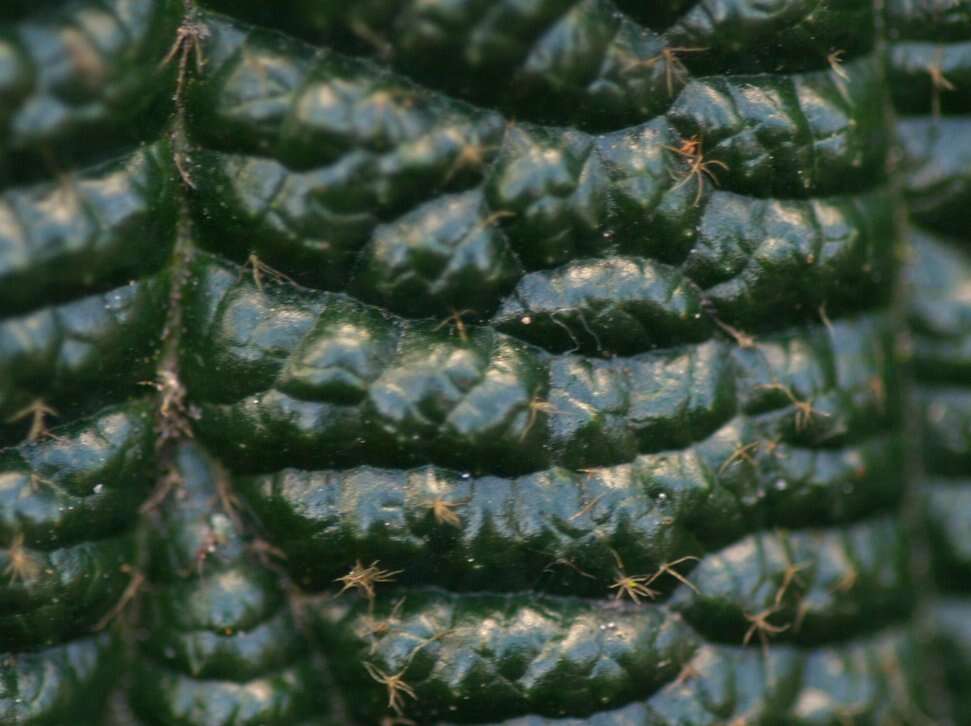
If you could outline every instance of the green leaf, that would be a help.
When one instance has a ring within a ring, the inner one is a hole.
[[[14,3],[0,9],[0,723],[261,725],[370,723],[683,724],[964,723],[971,679],[971,403],[967,231],[971,13],[964,2],[753,0],[496,0],[440,1],[79,0]]]

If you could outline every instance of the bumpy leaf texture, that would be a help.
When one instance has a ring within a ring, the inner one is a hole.
[[[971,723],[971,261],[965,211],[971,201],[971,7],[967,0],[298,0],[39,0],[5,2],[0,16],[0,723],[229,726],[398,723],[637,724],[660,726]]]

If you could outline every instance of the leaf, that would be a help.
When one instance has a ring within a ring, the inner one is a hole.
[[[964,694],[971,674],[968,413],[966,207],[967,10],[891,2],[878,19],[870,2],[715,0],[443,3],[75,0],[65,4],[14,2],[0,11],[0,544],[0,723],[276,724],[485,722],[698,724],[899,722],[920,724],[971,710]]]

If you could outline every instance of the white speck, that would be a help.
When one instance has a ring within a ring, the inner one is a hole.
[[[94,486],[93,491],[96,494],[101,494],[104,489],[104,485],[100,483],[99,483]]]
[[[529,316],[523,316],[520,321],[523,325],[530,325],[533,319]]]
[[[462,472],[460,476],[461,479],[466,480],[470,479],[471,475],[469,472]]]
[[[781,479],[776,480],[774,485],[776,490],[781,491],[785,491],[788,485],[785,480],[780,478]]]

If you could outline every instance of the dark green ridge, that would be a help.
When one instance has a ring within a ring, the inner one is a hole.
[[[45,426],[95,412],[103,406],[144,395],[148,390],[142,383],[153,378],[165,320],[170,281],[168,271],[164,271],[107,292],[16,316],[0,318],[0,444],[13,444],[29,433],[36,411],[46,406],[54,411],[43,416]]]
[[[188,443],[178,450],[175,468],[179,491],[160,505],[148,529],[146,546],[151,554],[146,570],[149,597],[145,598],[140,623],[144,633],[138,645],[140,655],[133,672],[130,699],[134,712],[147,724],[195,724],[230,723],[270,726],[295,724],[326,713],[331,706],[322,685],[328,679],[295,622],[287,598],[276,572],[261,565],[260,550],[237,531],[238,514],[220,498],[222,471],[201,449]]]
[[[17,7],[24,3],[14,0],[12,9],[6,2],[0,13],[14,12],[15,23],[0,19],[0,187],[59,176],[78,165],[91,163],[148,139],[155,140],[162,135],[174,79],[171,68],[163,72],[158,66],[170,46],[179,22],[180,0],[90,0],[86,2],[30,3],[46,6],[17,21]]]
[[[767,12],[758,2],[735,2],[728,13],[702,2],[691,11],[684,0],[646,3],[635,0],[533,3],[516,0],[496,4],[482,0],[442,5],[411,0],[397,3],[376,2],[298,1],[272,10],[258,0],[205,0],[208,7],[355,55],[364,55],[428,86],[487,106],[499,105],[511,118],[596,129],[615,128],[618,123],[636,123],[662,111],[694,75],[792,72],[827,67],[827,54],[839,47],[849,59],[872,50],[872,3],[862,0],[831,1],[821,4],[798,0]],[[661,51],[686,47],[696,49],[667,60]]]
[[[384,168],[386,194],[406,192],[390,182],[398,174],[414,181],[457,182],[454,158],[465,141],[485,145],[492,139],[477,136],[493,129],[495,134],[510,126],[519,130],[509,144],[537,137],[536,142],[559,143],[545,165],[576,176],[593,141],[621,138],[635,128],[671,126],[683,139],[701,133],[708,152],[729,165],[719,176],[725,186],[759,196],[806,196],[853,192],[873,183],[875,168],[881,165],[890,138],[880,108],[885,92],[880,83],[880,59],[867,55],[838,67],[780,76],[761,75],[700,78],[690,82],[679,94],[663,118],[627,125],[609,133],[592,136],[576,129],[501,120],[496,112],[449,98],[360,60],[300,43],[280,35],[213,18],[208,22],[213,36],[208,43],[212,72],[189,96],[191,135],[209,149],[273,158],[296,172],[326,165],[378,164]],[[516,155],[505,163],[521,167],[544,161]],[[452,141],[435,155],[435,136]],[[434,163],[442,151],[451,152],[450,164]],[[595,170],[590,170],[588,184],[596,183]],[[463,162],[475,170],[475,159]]]
[[[933,575],[937,591],[925,588],[923,616],[918,622],[929,651],[937,657],[926,677],[935,705],[933,714],[942,723],[967,724],[971,708],[971,693],[967,687],[971,664],[971,635],[967,628],[971,611],[971,438],[968,434],[971,417],[971,378],[969,366],[971,304],[967,293],[971,280],[971,262],[967,207],[971,199],[971,86],[971,3],[917,2],[910,0],[891,0],[885,8],[890,37],[886,53],[891,92],[898,114],[899,169],[910,222],[906,276],[911,337],[908,350],[916,380],[911,401],[911,414],[919,424],[922,474],[912,506],[926,544],[916,564]]]
[[[732,423],[695,449],[639,456],[632,463],[577,472],[556,468],[516,478],[478,477],[432,466],[403,471],[362,467],[345,471],[301,471],[292,469],[237,481],[237,489],[260,521],[267,536],[286,552],[288,569],[304,586],[327,587],[357,559],[381,561],[386,568],[406,570],[400,577],[412,583],[436,583],[455,589],[523,590],[530,587],[553,592],[602,596],[617,577],[616,552],[629,574],[653,574],[661,565],[686,556],[698,556],[769,524],[796,528],[845,523],[898,505],[903,484],[900,477],[899,442],[886,436],[842,449],[814,451],[755,437],[743,426]],[[664,576],[656,583],[662,591],[678,583]],[[694,565],[686,561],[679,570],[688,573]]]
[[[155,473],[153,407],[147,400],[135,400],[100,411],[98,415],[53,429],[54,436],[0,450],[0,536],[6,544],[19,533],[28,545],[44,550],[81,543],[96,535],[102,537],[132,528],[135,512],[153,488]]]
[[[427,722],[485,723],[502,720],[504,711],[521,710],[520,700],[542,697],[530,710],[547,714],[502,722],[507,724],[580,723],[559,716],[586,712],[590,723],[677,723],[724,724],[718,717],[791,718],[793,723],[818,723],[855,713],[916,717],[913,700],[921,655],[907,632],[891,629],[844,643],[812,649],[775,645],[764,651],[698,643],[677,617],[663,610],[616,607],[587,610],[582,603],[533,597],[527,604],[515,596],[448,596],[440,593],[415,591],[396,597],[378,598],[373,607],[332,601],[312,607],[322,641],[340,657],[360,665],[341,670],[337,680],[353,690],[387,676],[396,676],[415,692],[416,701],[398,689],[397,696],[412,714]],[[356,700],[352,710],[365,720],[381,713],[388,695],[387,686],[368,700]],[[615,711],[600,711],[605,692],[635,703]],[[640,698],[627,687],[628,677],[640,675],[635,689],[647,694]],[[652,621],[663,623],[646,639],[640,629]]]
[[[706,297],[726,322],[758,329],[771,328],[784,310],[799,318],[814,318],[821,304],[833,315],[858,308],[870,292],[869,307],[883,302],[890,289],[890,201],[884,191],[811,200],[757,199],[712,189],[709,182],[698,208],[693,206],[694,182],[672,192],[680,200],[668,209],[665,190],[685,177],[680,169],[673,179],[659,153],[665,140],[648,129],[603,143],[606,165],[601,199],[584,197],[591,190],[569,184],[577,192],[566,197],[543,181],[544,174],[558,171],[537,166],[527,188],[503,188],[499,165],[487,188],[447,194],[414,207],[396,204],[386,219],[373,214],[379,202],[370,194],[344,212],[321,204],[321,195],[361,181],[358,171],[290,172],[274,160],[207,152],[196,153],[200,190],[197,212],[205,246],[242,263],[254,252],[264,264],[306,285],[346,291],[405,315],[446,317],[460,310],[467,320],[483,319],[500,307],[499,325],[517,324],[505,317],[535,304],[542,313],[544,287],[569,300],[563,315],[569,326],[583,333],[571,318],[584,313],[589,325],[617,328],[627,321],[640,326],[657,318],[664,287],[643,282],[644,291],[629,290],[622,314],[575,270],[591,269],[602,282],[631,287],[624,276],[623,257],[680,283],[681,306],[667,313],[674,317],[697,313],[698,298]],[[658,156],[654,179],[630,164],[630,152],[653,148]],[[604,346],[625,346],[620,335],[604,331]],[[306,234],[322,224],[330,230],[326,240]],[[661,329],[649,335],[662,341],[672,333]],[[817,232],[807,237],[805,226]]]
[[[209,45],[214,75],[190,97],[192,138],[224,153],[196,155],[198,193],[192,196],[203,245],[242,261],[253,251],[271,266],[307,284],[334,289],[350,286],[383,303],[370,256],[394,254],[380,245],[380,234],[402,215],[451,216],[451,245],[462,230],[489,235],[477,246],[502,266],[513,255],[525,269],[546,269],[580,257],[625,254],[655,256],[669,264],[689,259],[688,269],[707,287],[738,275],[742,290],[718,289],[712,297],[721,314],[734,317],[740,291],[773,296],[778,304],[805,314],[828,300],[831,314],[854,304],[866,291],[878,303],[891,281],[885,248],[893,234],[881,220],[891,219],[887,210],[862,210],[881,201],[879,193],[848,199],[868,186],[887,149],[880,97],[865,95],[877,88],[877,61],[865,59],[838,68],[790,77],[695,81],[680,95],[666,118],[595,137],[570,129],[504,122],[497,114],[445,98],[352,58],[320,52],[276,35],[249,33],[243,28],[217,22]],[[716,182],[699,171],[692,177],[689,158],[675,150],[695,135],[701,139],[704,158],[727,166],[705,166],[726,188],[762,198],[715,194]],[[481,178],[483,202],[428,204],[428,192],[459,192]],[[728,244],[740,248],[712,259],[689,260],[693,248]],[[423,278],[445,263],[416,252],[411,262]],[[794,223],[794,212],[819,232],[808,246]],[[734,207],[739,217],[738,234],[718,218]],[[441,292],[437,312],[459,301]],[[827,200],[766,199],[814,194]],[[703,215],[716,198],[729,208]],[[773,244],[758,248],[767,232]],[[793,301],[793,284],[805,294]],[[768,299],[761,310],[777,310]]]
[[[782,723],[806,726],[841,722],[864,715],[879,721],[908,723],[923,716],[911,699],[911,692],[919,690],[920,654],[916,641],[900,631],[888,631],[837,646],[805,651],[777,645],[767,652],[713,645],[702,645],[684,667],[679,678],[646,700],[584,718],[528,716],[501,721],[502,726],[628,726],[635,723],[650,726],[719,726],[739,720],[755,723]]]
[[[909,569],[907,533],[893,517],[877,517],[839,529],[786,531],[754,534],[705,557],[689,575],[691,585],[681,584],[669,602],[709,641],[729,643],[762,638],[806,643],[835,642],[844,638],[847,632],[868,632],[904,621],[911,613],[916,599]],[[764,622],[783,631],[757,629],[748,635],[754,624]]]
[[[656,6],[663,9],[654,12],[665,13],[665,6],[671,5],[681,12],[668,18],[670,23],[663,35],[669,44],[676,47],[705,47],[707,51],[685,54],[684,63],[694,75],[715,74],[731,76],[737,73],[754,72],[774,74],[789,73],[804,69],[832,67],[835,61],[843,62],[871,50],[875,46],[874,3],[864,0],[788,0],[767,5],[759,0],[702,0],[692,3],[675,0],[673,3],[649,3],[646,7]],[[620,0],[619,4],[627,9],[635,0]],[[730,73],[723,73],[726,66],[735,69]],[[833,52],[839,52],[834,61]]]
[[[255,543],[237,532],[238,514],[219,500],[221,471],[197,446],[186,444],[179,448],[175,472],[179,481],[177,493],[160,505],[148,530],[147,549],[152,553],[146,569],[147,585],[153,596],[144,600],[140,623],[145,632],[138,645],[141,656],[132,675],[131,705],[145,724],[206,724],[219,723],[280,725],[298,723],[327,709],[327,700],[319,685],[327,678],[297,626],[276,572],[263,566]]]
[[[548,600],[536,596],[454,595],[411,591],[398,604],[385,597],[371,606],[350,606],[340,601],[324,604],[313,612],[320,640],[336,660],[348,664],[335,673],[341,687],[362,694],[349,707],[362,719],[374,718],[383,711],[388,692],[373,688],[375,675],[405,674],[417,697],[415,701],[407,700],[408,711],[427,721],[442,718],[481,721],[530,712],[591,714],[608,703],[621,703],[645,696],[671,681],[700,644],[678,616],[657,608],[605,607],[601,604],[564,599]]]
[[[155,472],[151,407],[145,403],[133,402],[100,412],[99,416],[54,429],[53,437],[0,451],[0,560],[3,575],[0,579],[0,643],[13,650],[29,649],[34,644],[53,646],[68,637],[88,633],[119,599],[130,578],[122,568],[134,562],[133,526],[139,505],[150,492]]]
[[[138,509],[154,487],[157,474],[154,421],[156,403],[142,383],[154,380],[171,285],[168,264],[176,229],[176,175],[164,130],[175,75],[158,65],[175,38],[182,4],[173,0],[78,0],[69,2],[4,3],[0,25],[0,724],[103,726],[105,705],[125,669],[126,645],[114,629],[138,564]]]
[[[135,561],[135,541],[129,532],[48,551],[36,550],[27,544],[14,543],[3,550],[4,579],[0,592],[0,642],[11,651],[27,650],[39,646],[51,646],[73,637],[89,633],[101,623],[104,616],[118,602],[130,580],[123,567]]]
[[[43,724],[44,726],[69,723],[81,726],[94,726],[101,722],[101,714],[108,696],[121,670],[121,651],[119,639],[108,632],[96,635],[81,637],[67,643],[16,654],[5,654],[0,662],[0,722],[11,724]]]
[[[0,307],[4,318],[56,303],[64,303],[91,291],[106,291],[157,270],[167,263],[176,232],[176,180],[170,161],[172,150],[168,143],[162,142],[143,148],[130,155],[95,168],[66,174],[54,181],[0,193]]]
[[[594,128],[641,121],[664,111],[676,89],[683,83],[683,75],[671,76],[656,58],[665,45],[661,37],[620,15],[610,3],[598,0],[575,3],[542,3],[512,2],[493,4],[478,0],[438,7],[409,0],[401,3],[364,2],[355,4],[295,2],[272,14],[260,2],[215,0],[206,5],[256,22],[282,29],[312,41],[326,40],[328,45],[356,55],[365,55],[429,86],[484,105],[497,105],[513,117]],[[546,101],[539,106],[534,102],[538,96]]]
[[[475,473],[518,473],[558,464],[577,469],[626,462],[641,453],[689,446],[710,435],[739,414],[756,417],[792,444],[834,446],[885,430],[896,416],[887,398],[891,341],[884,317],[874,316],[787,332],[750,350],[713,340],[702,345],[608,360],[548,354],[484,327],[452,332],[437,324],[402,320],[339,295],[259,282],[250,272],[196,255],[182,350],[183,373],[201,408],[196,428],[218,450],[233,452],[234,468],[268,470],[294,464],[302,466],[411,465],[431,462],[460,467],[473,450],[489,454],[493,463]],[[373,443],[380,453],[365,460],[359,451]]]

